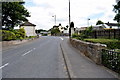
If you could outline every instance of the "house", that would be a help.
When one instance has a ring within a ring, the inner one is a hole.
[[[57,29],[58,28],[61,33],[63,33],[68,34],[69,32],[69,28],[65,27],[61,27],[63,26],[60,24],[57,26],[53,26],[54,29]]]
[[[22,24],[21,23],[20,28],[24,28],[26,33],[26,36],[29,36],[27,37],[32,36],[36,36],[37,34],[35,32],[35,27],[36,25],[29,22],[26,22]]]
[[[105,27],[106,29],[106,25],[104,24],[99,24],[101,25],[92,26],[93,28],[93,30],[104,30]]]
[[[108,27],[106,28],[113,28],[117,29],[118,27],[118,23],[111,23],[107,22],[109,23],[105,23]]]

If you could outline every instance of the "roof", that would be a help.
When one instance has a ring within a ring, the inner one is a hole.
[[[60,26],[53,26],[53,28],[58,28]]]
[[[21,26],[36,26],[36,25],[29,22],[26,22],[20,25]]]
[[[118,23],[105,23],[106,25],[111,26],[118,26]]]

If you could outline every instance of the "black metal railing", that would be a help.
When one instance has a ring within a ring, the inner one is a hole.
[[[112,70],[120,74],[120,53],[118,52],[116,52],[108,50],[103,49],[102,52],[102,64]]]

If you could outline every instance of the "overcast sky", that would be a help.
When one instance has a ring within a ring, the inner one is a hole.
[[[48,29],[52,28],[53,25],[55,25],[55,20],[52,16],[56,15],[57,20],[56,24],[58,25],[60,22],[64,28],[69,22],[69,0],[25,0],[25,7],[27,8],[31,15],[32,16],[28,18],[30,22],[37,25],[36,28],[37,29]],[[113,5],[117,4],[116,3],[116,0],[71,0],[71,21],[73,21],[76,27],[81,28],[79,27],[84,27],[88,26],[87,21],[88,18],[90,18],[90,25],[95,25],[98,20],[101,20],[106,23],[107,22],[116,22],[112,20],[114,19],[115,13],[113,11]]]

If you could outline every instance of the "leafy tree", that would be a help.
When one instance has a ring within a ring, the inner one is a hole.
[[[71,22],[70,24],[70,28],[73,27],[74,27],[74,22]]]
[[[114,18],[114,20],[118,22],[119,24],[120,20],[120,0],[115,6],[114,4],[114,9],[113,10],[116,14]]]
[[[53,27],[51,30],[51,35],[55,35],[55,36],[60,33],[60,30],[57,28],[54,29]]]
[[[68,26],[67,24],[66,28],[70,27]]]
[[[2,26],[5,26],[5,28],[10,29],[11,28],[12,29],[16,26],[20,24],[21,22],[28,21],[26,17],[30,17],[29,13],[25,7],[23,6],[25,2],[3,2],[2,5]]]
[[[49,32],[47,30],[40,29],[35,31],[37,32],[35,33],[47,32]]]
[[[97,25],[103,24],[105,23],[100,20],[98,20],[96,24]]]
[[[91,26],[89,27],[88,27],[85,31],[80,34],[80,37],[81,39],[88,38],[90,37],[92,32],[93,32],[93,27]]]

